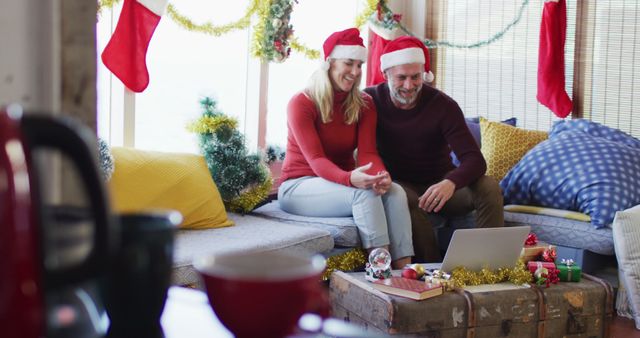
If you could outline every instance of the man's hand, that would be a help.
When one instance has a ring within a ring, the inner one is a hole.
[[[390,189],[392,181],[388,172],[384,171],[380,171],[377,175],[383,175],[382,180],[381,178],[378,182],[374,183],[372,187],[376,194],[379,195],[383,195]]]
[[[372,187],[386,176],[384,174],[370,175],[364,172],[372,167],[372,162],[365,165],[357,168],[351,171],[350,180],[351,185],[358,188],[364,189],[368,189]]]
[[[428,212],[439,212],[448,200],[452,197],[455,190],[455,185],[451,180],[445,179],[440,182],[429,187],[422,196],[419,197],[419,207],[424,210]]]

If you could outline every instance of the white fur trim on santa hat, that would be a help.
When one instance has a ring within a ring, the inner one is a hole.
[[[397,27],[392,29],[388,29],[380,26],[374,23],[369,23],[368,25],[372,32],[373,32],[377,35],[386,40],[393,40],[398,37],[399,37],[404,33]],[[376,15],[375,12],[374,15]]]
[[[159,16],[163,15],[167,6],[168,0],[137,0],[138,4],[139,3],[151,11],[155,14]]]
[[[424,72],[423,75],[423,81],[431,83],[434,79],[434,76],[432,72],[430,71],[428,72]]]
[[[367,51],[365,47],[357,45],[336,45],[329,56],[329,58],[338,59],[347,59],[360,60],[366,63],[367,55]]]
[[[330,68],[330,64],[328,60],[321,60],[319,64],[319,68],[323,70],[324,71],[328,71]]]
[[[380,61],[381,63],[381,71],[383,72],[389,68],[395,66],[404,64],[419,63],[424,64],[425,60],[424,53],[422,49],[417,47],[407,48],[398,50],[381,55]]]

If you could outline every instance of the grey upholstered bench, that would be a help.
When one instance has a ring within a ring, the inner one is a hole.
[[[202,288],[202,284],[199,276],[193,265],[194,261],[202,257],[214,254],[242,252],[253,252],[284,251],[296,254],[300,253],[311,254],[327,252],[334,248],[334,242],[330,233],[324,230],[310,227],[302,227],[251,215],[241,215],[231,213],[227,214],[236,224],[230,227],[201,230],[180,230],[177,235],[175,244],[172,283],[176,285],[187,285]]]

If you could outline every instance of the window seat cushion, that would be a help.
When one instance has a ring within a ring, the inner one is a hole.
[[[192,265],[195,260],[214,254],[245,252],[285,251],[291,253],[310,254],[326,252],[334,248],[334,243],[330,233],[324,230],[298,226],[251,215],[241,215],[228,212],[229,218],[235,222],[236,226],[213,229],[193,230],[182,230],[178,231],[175,244],[172,283],[178,285],[185,285],[202,286],[199,275]]]
[[[361,246],[361,241],[359,237],[357,228],[354,223],[352,217],[313,217],[301,216],[288,213],[280,209],[278,200],[274,200],[252,211],[252,215],[285,223],[301,227],[320,229],[329,232],[334,241],[336,246],[341,247],[357,247]]]

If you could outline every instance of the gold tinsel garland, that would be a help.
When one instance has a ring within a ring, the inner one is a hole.
[[[296,51],[305,55],[307,58],[312,59],[320,59],[320,51],[318,50],[312,49],[300,43],[297,39],[298,38],[293,37],[290,41],[291,48]]]
[[[179,25],[189,31],[205,33],[206,34],[216,36],[220,36],[229,32],[248,28],[251,20],[251,16],[256,12],[260,0],[253,0],[247,8],[243,17],[236,21],[222,25],[217,26],[209,22],[201,24],[195,24],[192,20],[178,12],[172,4],[168,4],[167,10],[169,17],[175,21]]]
[[[367,0],[367,4],[366,8],[362,11],[362,13],[357,16],[355,20],[355,27],[359,28],[360,29],[367,21],[372,14],[373,14],[377,7],[379,0]]]
[[[266,20],[268,20],[271,4],[271,0],[263,0],[257,8],[258,21],[254,27],[254,33],[252,39],[252,46],[251,51],[253,56],[260,58],[264,58],[264,49],[267,47],[264,45],[266,33]]]
[[[358,268],[364,267],[367,260],[367,254],[363,249],[359,248],[355,248],[341,254],[335,255],[327,258],[326,262],[326,266],[325,270],[322,275],[322,280],[324,281],[328,280],[330,276],[333,271],[352,271]]]
[[[219,36],[228,33],[232,31],[244,29],[248,28],[251,20],[251,17],[257,10],[259,3],[269,2],[269,0],[252,0],[250,4],[245,11],[245,14],[239,19],[233,22],[221,25],[215,25],[211,22],[207,22],[202,24],[195,24],[192,20],[178,12],[176,8],[172,4],[168,4],[167,9],[170,18],[176,22],[180,26],[189,31],[203,33],[215,36]],[[120,2],[122,0],[100,0],[98,7],[98,12],[105,8],[109,9]]]
[[[270,178],[260,184],[250,188],[246,191],[241,192],[239,196],[232,200],[227,203],[227,205],[230,211],[235,212],[245,213],[251,211],[258,203],[262,202],[269,193],[273,184],[273,180]],[[269,170],[266,167],[265,170]]]
[[[517,285],[521,285],[530,283],[532,279],[532,275],[525,267],[524,263],[520,260],[515,267],[510,269],[506,268],[501,268],[496,270],[482,269],[481,271],[475,272],[462,267],[455,268],[451,274],[451,281],[454,287],[459,288],[469,285],[494,284],[507,281]]]
[[[214,36],[219,36],[233,31],[245,29],[249,27],[253,15],[257,13],[258,21],[254,27],[254,31],[251,50],[253,55],[264,60],[267,53],[274,41],[267,41],[265,40],[267,22],[272,22],[283,18],[270,17],[270,9],[275,0],[252,0],[247,8],[243,17],[233,22],[221,25],[215,25],[210,22],[199,24],[194,23],[191,19],[183,15],[177,10],[173,4],[169,3],[167,7],[168,16],[181,27],[192,32],[198,32]],[[299,42],[297,38],[291,37],[289,42],[291,49],[303,54],[306,57],[310,59],[320,59],[320,50],[312,49]],[[376,9],[379,0],[367,0],[367,6],[362,13],[358,15],[355,21],[355,26],[359,28],[363,26],[371,15]],[[110,9],[122,0],[100,0],[98,6],[98,12],[105,8]]]
[[[213,133],[219,128],[224,126],[230,129],[236,129],[238,125],[238,121],[236,119],[226,116],[202,116],[197,120],[188,125],[188,130],[192,132],[200,134],[207,133]]]

